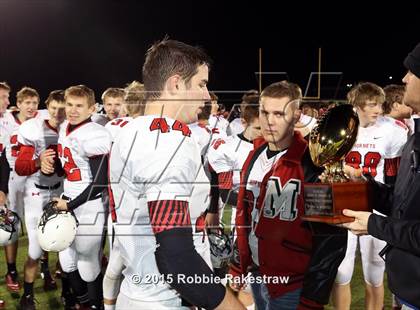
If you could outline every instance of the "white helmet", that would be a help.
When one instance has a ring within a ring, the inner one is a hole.
[[[37,235],[39,243],[42,249],[46,251],[52,251],[59,252],[69,247],[75,239],[78,223],[76,218],[72,212],[55,209],[56,201],[50,201],[46,206],[45,204],[43,214],[38,223]]]
[[[8,245],[14,242],[18,239],[18,234],[19,226],[20,222],[19,217],[16,213],[2,206],[0,209],[0,246]]]
[[[208,236],[210,245],[211,261],[214,268],[223,268],[228,266],[231,257],[233,253],[232,248],[232,244],[231,237],[225,233],[223,227],[218,229],[214,229],[208,230]]]

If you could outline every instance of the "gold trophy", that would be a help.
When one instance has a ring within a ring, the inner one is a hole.
[[[347,217],[342,214],[342,209],[349,209],[361,211],[368,211],[370,196],[367,182],[353,182],[344,174],[342,161],[347,153],[351,150],[356,140],[358,131],[359,123],[357,114],[353,111],[353,107],[348,104],[340,105],[328,110],[318,121],[317,126],[311,131],[309,141],[309,149],[312,160],[316,166],[325,168],[324,172],[321,176],[322,183],[305,183],[304,189],[305,215],[301,218],[308,221],[322,222],[333,224],[349,222],[355,219]]]

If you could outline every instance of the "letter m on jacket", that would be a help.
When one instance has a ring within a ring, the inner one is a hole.
[[[293,221],[297,218],[298,214],[297,201],[297,195],[299,195],[301,191],[301,181],[296,179],[289,179],[286,184],[282,186],[280,178],[272,176],[267,182],[267,187],[265,197],[264,199],[263,214],[264,217],[274,219],[272,218],[279,217],[280,220],[287,221]]]

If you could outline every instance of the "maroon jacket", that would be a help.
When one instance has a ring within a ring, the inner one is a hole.
[[[257,205],[260,214],[258,223],[255,227],[255,234],[258,239],[259,271],[261,275],[272,276],[289,276],[289,282],[285,284],[266,283],[270,296],[276,298],[290,291],[303,287],[300,309],[322,308],[322,304],[328,303],[328,299],[338,267],[344,257],[346,248],[347,234],[345,230],[322,224],[310,225],[299,218],[304,214],[304,182],[315,182],[321,170],[313,165],[307,150],[307,143],[299,133],[295,132],[293,142],[285,154],[281,157],[263,179],[260,189]],[[241,183],[238,199],[236,220],[237,242],[239,250],[240,266],[232,267],[230,272],[235,275],[245,274],[252,265],[251,253],[248,242],[248,238],[251,228],[253,201],[252,192],[245,190],[249,175],[255,161],[261,153],[266,150],[267,144],[263,144],[252,151],[249,155],[242,170]],[[285,194],[281,195],[287,187],[287,200]],[[266,198],[267,189],[270,191]]]

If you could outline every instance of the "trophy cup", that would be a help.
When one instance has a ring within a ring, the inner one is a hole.
[[[322,183],[305,183],[304,188],[305,214],[302,219],[308,221],[321,222],[334,224],[354,221],[353,218],[347,217],[342,214],[342,209],[350,209],[360,211],[369,211],[370,199],[369,188],[367,182],[353,182],[344,174],[343,169],[342,161],[345,156],[351,149],[356,141],[359,123],[357,115],[353,110],[352,106],[348,104],[344,104],[335,107],[329,110],[319,119],[316,127],[311,131],[309,141],[309,149],[312,160],[317,167],[323,166],[325,170],[321,177]]]

